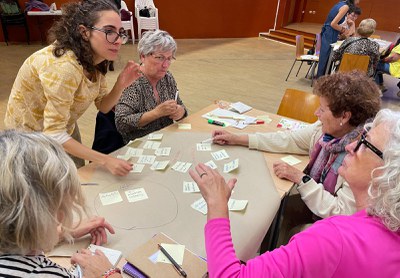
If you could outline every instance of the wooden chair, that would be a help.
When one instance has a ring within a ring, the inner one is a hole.
[[[9,26],[21,26],[25,28],[26,37],[27,39],[27,43],[29,44],[30,37],[28,23],[27,25],[27,20],[25,14],[21,9],[17,0],[0,0],[0,19],[6,44],[8,45],[9,38],[8,29]]]
[[[367,55],[358,55],[354,54],[344,53],[344,54],[340,63],[338,71],[343,72],[348,72],[354,70],[359,70],[364,72],[367,73],[370,60],[370,57]]]
[[[310,123],[314,123],[318,118],[314,114],[320,105],[318,96],[311,93],[306,92],[294,89],[286,89],[284,96],[282,98],[280,105],[278,109],[277,114],[283,116]]]

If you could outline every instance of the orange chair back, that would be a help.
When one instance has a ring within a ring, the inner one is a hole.
[[[309,123],[314,123],[318,118],[314,114],[318,108],[320,104],[318,96],[311,93],[306,92],[294,89],[286,89],[284,96],[282,98],[280,105],[278,109],[277,114],[283,116]]]
[[[367,55],[358,55],[354,54],[344,53],[344,54],[340,63],[338,71],[343,72],[348,72],[354,70],[359,70],[364,72],[367,73],[370,59],[371,58]]]
[[[300,56],[304,55],[304,36],[302,35],[297,35],[296,38],[296,58],[300,58]]]

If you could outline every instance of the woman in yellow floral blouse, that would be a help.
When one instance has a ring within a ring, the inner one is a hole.
[[[105,0],[86,0],[79,3],[69,3],[63,6],[61,19],[53,25],[49,32],[49,40],[53,43],[31,55],[23,64],[19,71],[13,86],[6,111],[5,121],[6,127],[34,131],[40,131],[50,136],[59,142],[70,155],[76,158],[75,162],[78,167],[84,164],[84,160],[94,161],[103,165],[114,175],[127,175],[133,166],[126,161],[114,158],[97,152],[81,144],[79,132],[76,122],[93,101],[100,111],[106,113],[112,109],[119,99],[123,90],[141,76],[140,67],[132,61],[128,62],[120,74],[113,88],[108,92],[105,76],[109,62],[116,59],[121,46],[127,39],[121,24],[119,13],[114,4]]]

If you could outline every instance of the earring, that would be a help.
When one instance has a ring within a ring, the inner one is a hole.
[[[340,122],[340,126],[343,126],[343,124],[344,123]]]

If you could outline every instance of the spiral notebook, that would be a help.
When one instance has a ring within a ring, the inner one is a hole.
[[[123,266],[123,272],[134,278],[149,278],[149,277],[138,269],[133,265],[128,262]]]

